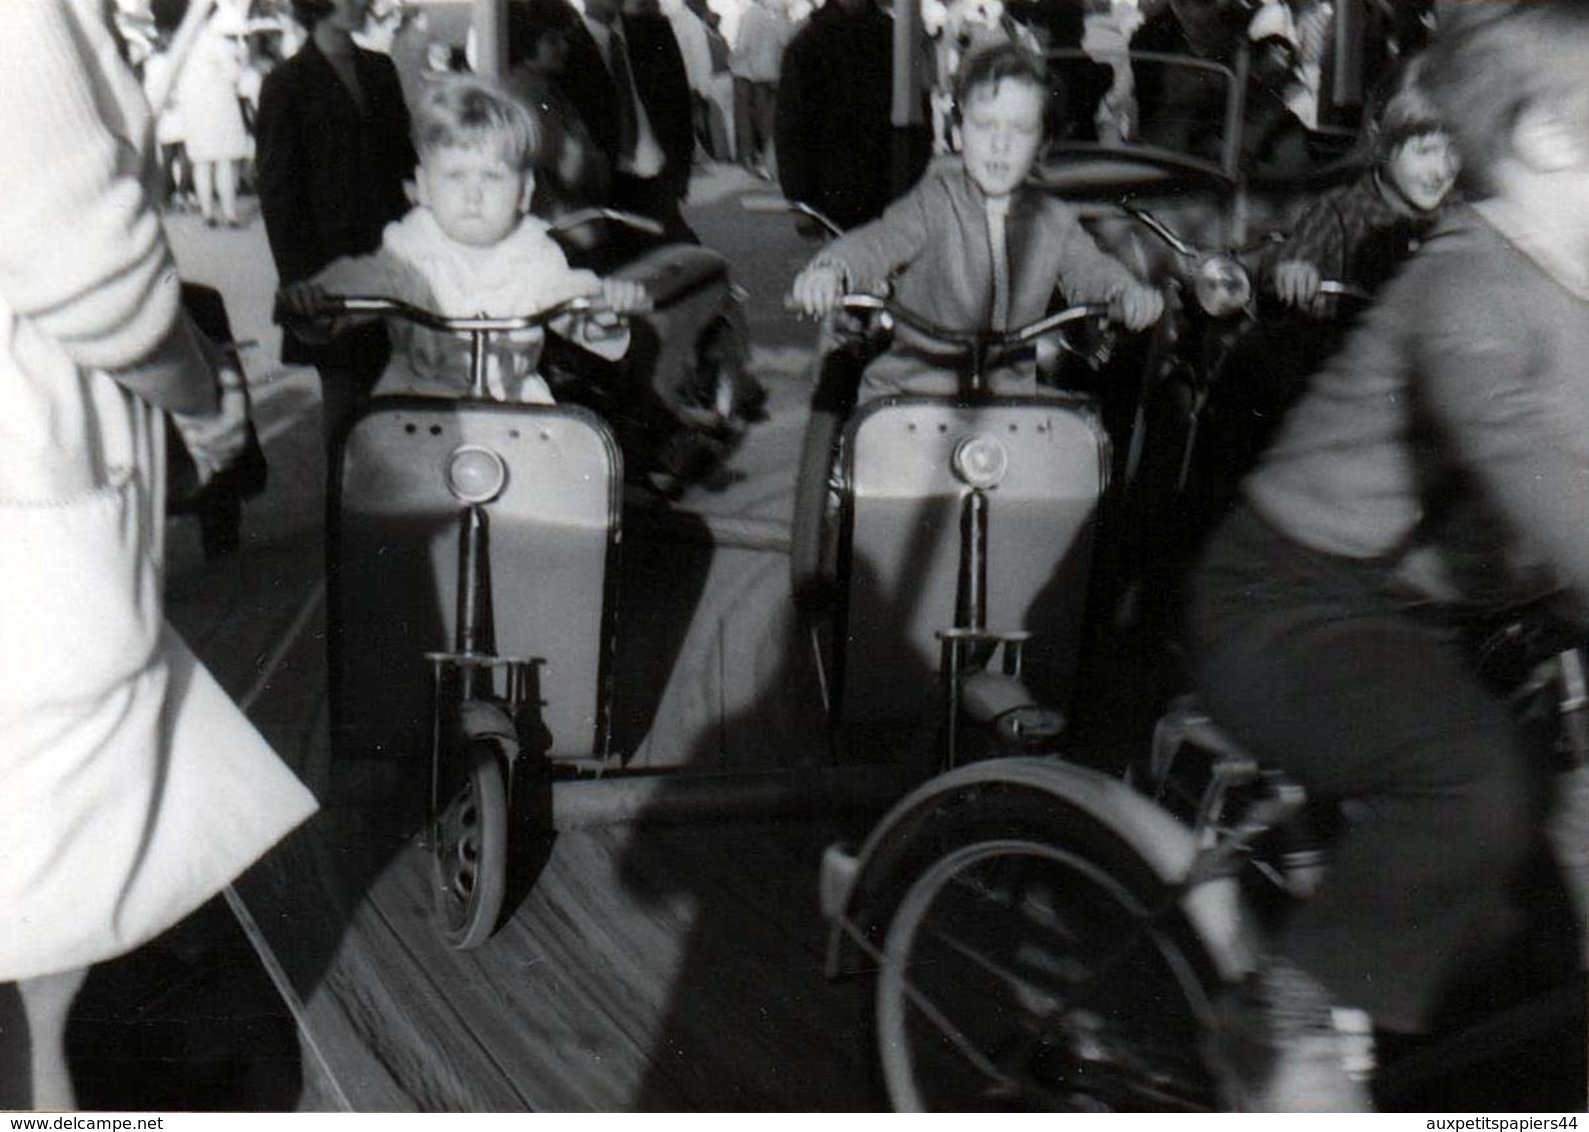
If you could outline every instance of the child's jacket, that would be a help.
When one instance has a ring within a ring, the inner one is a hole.
[[[461,244],[444,235],[429,209],[419,207],[385,228],[381,248],[367,256],[339,258],[314,277],[317,284],[336,294],[370,294],[393,298],[450,317],[490,316],[509,317],[534,313],[569,299],[598,294],[601,280],[592,272],[572,269],[542,220],[529,215],[503,240],[484,249]],[[390,323],[393,357],[375,390],[376,394],[409,393],[436,396],[464,396],[469,390],[469,342],[467,336],[446,334],[394,319]],[[495,336],[489,346],[488,380],[492,393],[507,400],[551,403],[550,389],[536,371],[544,338],[539,330]],[[582,333],[565,323],[553,329],[605,358],[617,358],[628,348],[627,330],[608,335]]]
[[[1301,260],[1313,264],[1324,278],[1346,282],[1373,295],[1394,274],[1435,224],[1435,215],[1414,217],[1394,207],[1383,192],[1378,172],[1370,170],[1350,184],[1327,193],[1310,203],[1300,214],[1289,237],[1265,254],[1259,270],[1265,287],[1271,287],[1275,268],[1284,261]]]
[[[932,169],[877,220],[836,239],[817,259],[843,268],[850,290],[874,291],[891,280],[900,304],[940,325],[961,331],[991,327],[994,313],[994,257],[987,197],[957,163]],[[1125,266],[1098,248],[1071,206],[1032,186],[1014,193],[1004,223],[1008,265],[1008,314],[999,330],[1026,325],[1048,313],[1056,290],[1070,303],[1108,301],[1136,279]],[[951,393],[956,389],[957,359],[901,324],[896,328],[893,349],[867,367],[863,396],[892,391]],[[1036,389],[1029,366],[1023,374],[1011,369],[997,370],[990,376],[996,393],[1020,393]]]

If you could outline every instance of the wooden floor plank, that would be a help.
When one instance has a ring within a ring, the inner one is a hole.
[[[718,1040],[713,1027],[730,1017],[744,1039],[735,1049],[739,1072],[737,1104],[753,1108],[785,1107],[792,1097],[825,1098],[821,1105],[857,1109],[872,1104],[864,1077],[859,1071],[856,989],[829,984],[822,975],[822,929],[814,907],[814,871],[801,883],[778,879],[801,874],[785,868],[784,838],[765,826],[671,829],[657,833],[687,846],[692,855],[691,879],[702,905],[687,964],[674,985],[674,1038],[666,1044],[668,1054],[690,1063],[714,1056]],[[748,862],[753,867],[741,870],[725,867],[725,862]]]

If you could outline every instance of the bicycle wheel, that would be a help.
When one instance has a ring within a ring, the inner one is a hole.
[[[491,936],[502,908],[506,885],[508,818],[503,763],[495,741],[476,738],[463,751],[463,777],[453,795],[437,817],[432,838],[436,912],[441,934],[450,947],[462,950],[477,948]]]
[[[988,838],[968,841],[940,856],[909,885],[886,930],[875,1002],[876,1036],[883,1082],[897,1110],[1197,1111],[1218,1107],[1217,1084],[1200,1057],[1200,1033],[1209,1013],[1202,948],[1176,912],[1153,915],[1146,900],[1146,866],[1108,833],[1091,830],[1091,836]]]

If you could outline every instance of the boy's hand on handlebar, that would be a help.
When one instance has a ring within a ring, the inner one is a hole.
[[[1163,314],[1164,298],[1158,290],[1139,283],[1131,283],[1122,288],[1111,300],[1111,317],[1133,331],[1140,331],[1156,323]]]
[[[1293,259],[1280,262],[1274,270],[1273,286],[1276,296],[1284,303],[1312,314],[1320,314],[1325,301],[1321,293],[1322,277],[1317,267],[1305,260]]]
[[[845,277],[841,269],[831,264],[813,263],[805,268],[795,279],[791,288],[791,299],[796,307],[809,316],[822,317],[837,308],[845,292]]]
[[[652,301],[649,293],[643,284],[633,280],[614,278],[606,278],[601,281],[601,291],[604,302],[615,314],[625,314],[644,313],[652,310]]]

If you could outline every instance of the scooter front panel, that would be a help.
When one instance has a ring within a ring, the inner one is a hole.
[[[1074,678],[1091,557],[1093,526],[1107,474],[1109,443],[1088,400],[1023,398],[970,407],[940,398],[903,397],[867,405],[850,426],[844,448],[851,492],[849,569],[844,591],[846,631],[842,715],[860,722],[917,719],[935,705],[940,648],[935,634],[954,625],[960,559],[962,502],[972,491],[954,470],[956,447],[973,437],[995,442],[1007,463],[998,484],[988,488],[987,628],[997,631],[1026,630],[1035,634],[1026,651],[1029,686],[1058,706],[1066,704]]]
[[[466,507],[449,484],[448,465],[462,448],[506,474],[499,493],[480,505],[486,514],[494,650],[497,655],[538,659],[530,703],[538,702],[552,756],[587,757],[605,748],[613,634],[609,568],[617,543],[621,473],[619,452],[604,424],[580,408],[401,397],[376,399],[346,436],[333,489],[330,546],[333,721],[340,750],[354,753],[416,755],[428,751],[431,695],[426,651],[451,651],[455,645],[460,514]]]

